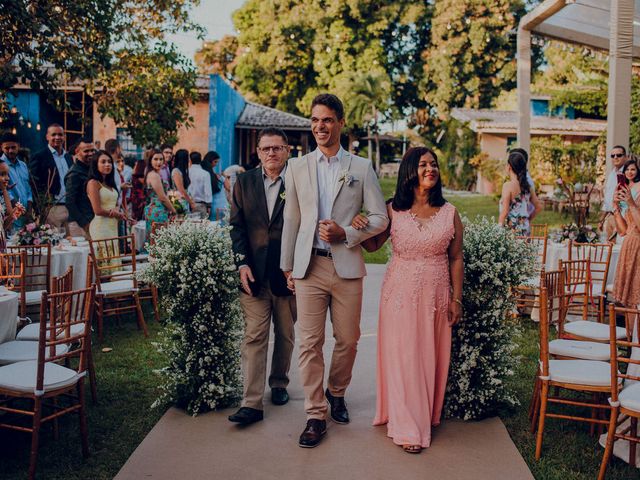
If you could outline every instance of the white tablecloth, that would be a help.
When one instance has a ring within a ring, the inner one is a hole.
[[[558,270],[558,262],[560,259],[564,260],[568,260],[568,244],[557,243],[549,241],[547,245],[547,253],[545,265],[545,271]],[[619,258],[621,247],[619,244],[615,244],[612,249],[609,269],[607,281],[605,286],[614,283],[616,270]],[[575,258],[575,254],[571,256]]]
[[[0,287],[0,343],[15,340],[18,319],[19,299],[19,295],[16,293],[8,290],[4,287]]]
[[[75,246],[66,245],[62,246],[52,247],[51,264],[51,277],[63,275],[69,266],[73,266],[73,290],[86,288],[87,272],[87,263],[90,251],[89,246]]]
[[[136,251],[141,252],[144,248],[146,237],[146,223],[143,219],[132,226],[132,233],[134,234],[135,244]]]

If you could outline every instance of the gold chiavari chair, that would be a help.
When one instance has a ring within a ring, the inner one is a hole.
[[[143,330],[144,336],[148,336],[147,326],[143,314],[140,303],[138,282],[136,276],[137,266],[136,262],[135,241],[133,235],[96,240],[90,240],[90,266],[96,285],[96,313],[99,341],[103,340],[104,333],[103,329],[105,317],[131,311],[135,312],[139,329]],[[123,269],[124,259],[130,260],[128,271]]]
[[[583,320],[586,320],[591,311],[595,317],[600,310],[600,303],[605,302],[607,293],[606,291],[612,251],[613,246],[612,243],[584,243],[574,242],[570,240],[568,244],[568,257],[569,261],[576,260],[589,260],[590,264],[590,283],[586,301],[589,303],[583,306]],[[590,305],[595,308],[589,308]]]
[[[95,286],[86,289],[63,293],[50,294],[44,293],[41,305],[41,318],[49,318],[51,322],[40,322],[40,330],[37,360],[23,361],[0,367],[0,396],[2,400],[0,410],[8,414],[0,416],[0,427],[30,433],[31,437],[31,448],[28,475],[30,480],[35,478],[41,427],[44,423],[54,421],[54,427],[58,418],[69,413],[75,413],[79,415],[82,444],[82,454],[86,458],[89,454],[84,385],[84,378],[87,372],[90,325],[94,303]],[[67,367],[59,364],[75,357],[80,358],[75,368]],[[78,349],[73,351],[65,350],[61,354],[59,346],[78,344]],[[15,416],[28,419],[29,423],[25,428],[23,423],[10,422]],[[77,325],[81,325],[80,332],[76,334],[69,334]],[[23,403],[13,402],[17,399],[27,399],[29,408]],[[64,336],[60,337],[56,330],[63,325]]]
[[[5,288],[17,292],[19,296],[19,315],[23,321],[26,321],[26,278],[25,265],[27,264],[25,251],[18,251],[20,252],[0,253],[0,282]]]
[[[548,225],[544,224],[534,224],[530,226],[530,235],[516,237],[519,239],[536,246],[538,256],[535,269],[533,275],[526,284],[517,286],[515,290],[516,296],[516,306],[519,312],[525,309],[539,308],[539,286],[541,279],[541,275],[544,269],[546,263],[548,239]]]
[[[549,318],[547,288],[542,288],[541,293],[540,310],[540,345],[539,374],[540,390],[537,415],[538,421],[535,457],[537,461],[541,457],[544,434],[545,422],[548,418],[585,422],[594,425],[605,425],[609,422],[598,417],[597,411],[608,411],[612,408],[604,400],[604,395],[610,391],[610,383],[611,379],[609,363],[603,361],[587,360],[576,360],[552,359],[549,352]],[[576,407],[589,408],[592,416],[582,416],[574,411],[563,413],[552,411],[548,408],[552,405],[558,405],[564,407]],[[591,396],[590,400],[583,400],[584,395]],[[571,394],[563,396],[563,392]],[[553,388],[554,394],[550,393]]]
[[[34,307],[40,304],[43,292],[48,292],[50,287],[51,244],[44,244],[40,245],[30,245],[10,246],[6,247],[8,252],[19,252],[24,251],[26,255],[25,274],[25,307],[28,313],[29,307]],[[36,312],[40,311],[38,306]]]
[[[640,343],[638,339],[640,324],[640,309],[617,307],[612,304],[609,307],[611,388],[609,401],[612,408],[610,414],[606,443],[599,473],[598,480],[604,480],[608,464],[614,449],[615,441],[620,440],[627,440],[629,449],[627,461],[634,468],[637,464],[637,451],[640,440],[638,433],[638,421],[640,417],[640,382],[640,357],[637,353],[640,349]],[[624,338],[618,338],[617,331],[617,319],[619,315],[624,316],[626,334]],[[635,383],[622,383],[631,380]]]

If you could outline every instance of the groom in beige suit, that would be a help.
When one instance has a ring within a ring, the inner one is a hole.
[[[311,106],[311,126],[318,148],[301,158],[290,159],[285,178],[286,197],[282,238],[281,267],[288,280],[288,285],[296,294],[298,317],[297,326],[300,343],[299,364],[304,389],[307,424],[299,440],[300,447],[310,448],[318,445],[326,431],[327,401],[331,409],[331,417],[335,422],[345,424],[350,422],[344,396],[350,381],[360,335],[360,320],[363,278],[366,274],[360,243],[386,229],[388,222],[385,205],[378,180],[370,162],[366,159],[348,153],[340,146],[340,134],[345,122],[342,102],[335,95],[321,94],[314,99]],[[331,361],[326,392],[323,391],[325,365],[322,351],[325,338],[326,313],[329,308],[336,343]],[[365,229],[357,230],[351,227],[352,218],[364,211],[370,222]]]

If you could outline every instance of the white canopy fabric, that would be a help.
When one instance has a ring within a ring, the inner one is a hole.
[[[546,0],[520,20],[518,31],[518,106],[519,110],[518,143],[528,151],[530,146],[530,114],[531,38],[532,34],[583,45],[597,49],[609,51],[609,81],[607,147],[608,152],[616,144],[628,146],[629,136],[631,82],[631,66],[633,59],[640,60],[640,0]]]

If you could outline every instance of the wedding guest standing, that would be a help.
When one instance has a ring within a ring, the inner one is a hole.
[[[613,296],[616,301],[629,308],[636,308],[640,303],[640,278],[638,274],[640,266],[640,171],[638,164],[634,160],[630,160],[625,163],[622,170],[628,182],[627,186],[620,185],[617,189],[614,196],[614,208],[613,212],[618,234],[624,237],[616,270]]]
[[[115,169],[112,157],[105,151],[98,151],[92,157],[90,162],[89,177],[86,188],[89,199],[93,210],[94,216],[89,225],[89,233],[92,240],[99,240],[118,236],[118,220],[126,220],[126,215],[117,205],[119,193],[115,183]]]
[[[62,126],[58,124],[52,124],[47,129],[46,135],[47,147],[33,155],[29,167],[36,189],[36,194],[43,194],[49,197],[53,205],[49,212],[46,223],[58,227],[67,227],[69,213],[65,203],[66,191],[64,179],[73,162],[71,156],[64,149],[65,134]]]
[[[542,209],[542,205],[538,199],[536,194],[528,179],[527,164],[527,159],[522,152],[516,150],[511,152],[508,157],[507,168],[509,179],[503,186],[500,202],[500,209],[499,224],[507,227],[513,230],[517,235],[526,236],[530,234],[530,223],[533,219]],[[529,203],[533,204],[534,208],[530,210]]]
[[[157,222],[163,223],[169,221],[170,216],[176,215],[176,210],[167,196],[168,184],[162,180],[160,173],[165,162],[162,151],[153,149],[150,153],[148,163],[145,174],[145,184],[148,195],[148,202],[144,209],[144,215],[146,222],[146,229],[147,235],[150,235],[152,228],[152,223]]]
[[[190,184],[189,169],[189,163],[190,163],[188,150],[180,149],[175,154],[173,164],[174,166],[171,172],[171,177],[173,185],[180,195],[180,200],[185,212],[194,211],[196,205],[188,192],[188,188]]]
[[[623,168],[628,159],[627,153],[625,147],[620,145],[615,145],[611,150],[610,155],[612,168],[608,175],[604,186],[604,190],[600,225],[601,229],[605,232],[606,238],[612,240],[616,234],[617,228],[617,222],[613,215],[615,207],[614,203],[617,186],[617,175],[622,173]]]
[[[202,157],[199,152],[191,152],[189,156],[191,165],[188,171],[190,182],[188,189],[189,194],[194,204],[192,211],[200,214],[203,219],[209,218],[210,208],[211,210],[212,195],[211,178],[208,172],[204,171],[201,165]]]
[[[74,152],[76,160],[74,164],[70,169],[65,178],[66,200],[69,212],[69,218],[68,229],[71,236],[90,238],[89,233],[89,226],[94,217],[94,211],[87,193],[87,183],[89,179],[89,175],[91,159],[95,152],[94,144],[84,137],[78,142]]]
[[[440,424],[450,360],[452,327],[461,319],[463,275],[463,227],[456,209],[444,199],[436,154],[428,148],[418,147],[407,151],[400,165],[395,196],[387,208],[391,226],[384,232],[362,243],[365,250],[374,251],[381,247],[387,238],[391,238],[393,253],[385,276],[381,294],[378,335],[377,402],[374,425],[387,425],[387,435],[408,453],[417,453],[430,446],[432,427]],[[358,216],[352,224],[357,228],[365,228],[368,223]]]
[[[209,219],[215,221],[224,216],[223,212],[230,208],[226,198],[224,187],[224,177],[216,172],[216,168],[219,162],[220,157],[218,153],[214,151],[208,151],[205,155],[202,161],[202,168],[208,172],[211,176],[212,194],[212,204]]]
[[[307,423],[299,439],[299,447],[312,448],[319,444],[326,432],[327,402],[330,406],[330,416],[336,423],[347,424],[350,420],[345,398],[346,391],[350,383],[359,340],[363,279],[366,274],[360,243],[386,229],[388,222],[384,201],[379,183],[370,161],[351,154],[340,146],[340,136],[345,123],[343,103],[333,94],[322,94],[315,97],[311,106],[311,130],[318,146],[316,150],[302,157],[289,160],[285,177],[286,195],[282,241],[281,266],[297,299],[297,333],[300,339],[299,368],[304,389]],[[325,340],[326,311],[330,311],[335,340],[326,391],[324,385],[325,362],[322,351]],[[363,209],[368,212],[369,226],[363,231],[355,230],[350,224],[354,216]]]
[[[171,176],[170,174],[173,167],[174,156],[173,153],[173,147],[168,144],[164,144],[159,148],[162,152],[164,163],[163,161],[163,166],[160,172],[161,177],[164,182],[170,185],[171,183]]]
[[[21,160],[18,155],[20,148],[19,141],[17,135],[10,133],[6,133],[0,140],[2,152],[0,160],[6,162],[9,168],[10,183],[14,185],[9,191],[12,201],[18,202],[25,207],[27,212],[31,211],[33,204],[33,197],[29,171],[26,163]],[[26,215],[15,220],[13,224],[13,229],[19,229],[25,224]]]
[[[138,220],[144,219],[144,210],[146,203],[145,180],[146,164],[145,160],[138,160],[135,165],[132,175],[131,203],[132,215],[133,219]]]
[[[10,230],[14,221],[22,216],[25,212],[24,206],[20,205],[13,208],[8,188],[10,180],[10,172],[8,164],[4,161],[0,161],[0,253],[6,253],[6,241],[7,237],[6,232]]]
[[[258,154],[261,160],[261,167],[240,175],[235,184],[230,222],[233,252],[243,257],[238,263],[241,286],[240,302],[245,318],[244,340],[241,347],[243,378],[243,398],[241,408],[228,419],[233,422],[248,424],[264,419],[262,400],[264,394],[269,335],[272,321],[274,328],[274,346],[268,383],[271,390],[271,401],[276,405],[284,405],[290,400],[286,388],[289,382],[288,375],[294,343],[294,324],[296,317],[295,298],[287,287],[286,279],[279,267],[283,218],[285,165],[289,154],[289,148],[286,135],[281,129],[269,128],[258,133]]]

